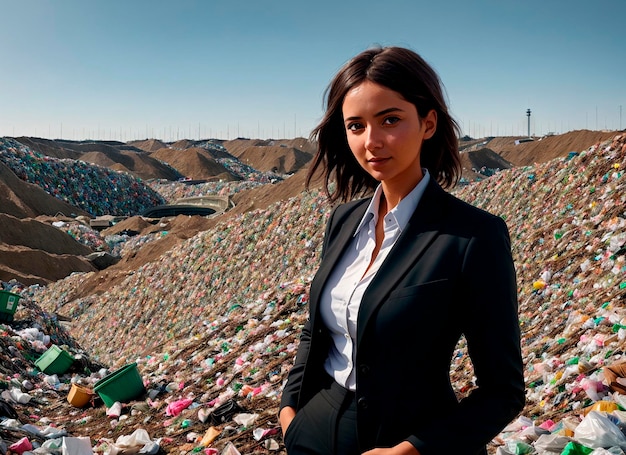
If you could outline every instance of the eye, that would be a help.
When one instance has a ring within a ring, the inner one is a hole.
[[[363,129],[363,125],[361,123],[357,122],[352,122],[348,124],[347,123],[346,129],[351,131],[355,132],[361,129]]]
[[[390,117],[385,117],[383,121],[383,125],[391,125],[395,124],[400,121],[400,118],[395,116],[388,116]]]

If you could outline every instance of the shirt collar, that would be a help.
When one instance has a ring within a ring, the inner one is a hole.
[[[389,214],[394,217],[401,232],[405,228],[408,223],[410,218],[414,212],[427,186],[430,179],[429,173],[427,169],[422,169],[423,173],[423,177],[408,195],[403,198],[398,205],[391,210]],[[365,213],[355,232],[354,236],[358,235],[361,229],[369,223],[373,219],[377,220],[380,198],[383,192],[380,183],[377,187]]]

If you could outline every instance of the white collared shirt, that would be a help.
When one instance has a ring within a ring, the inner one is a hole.
[[[423,168],[424,176],[416,186],[398,205],[388,212],[383,221],[384,237],[380,250],[368,271],[368,269],[375,247],[375,238],[382,187],[378,186],[348,248],[336,265],[327,280],[321,298],[321,313],[324,324],[328,327],[333,342],[324,366],[326,372],[344,387],[352,391],[356,391],[356,377],[354,367],[356,355],[357,317],[362,298],[367,288],[383,263],[414,212],[430,179],[428,171]]]

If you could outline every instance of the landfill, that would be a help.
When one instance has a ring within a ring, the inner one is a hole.
[[[165,255],[133,271],[105,292],[77,299],[72,296],[94,273],[77,273],[47,286],[2,283],[3,290],[22,296],[13,321],[0,322],[0,391],[0,453],[126,453],[285,454],[277,414],[280,394],[297,348],[299,333],[308,316],[308,287],[318,264],[325,222],[331,208],[322,192],[312,190],[264,209],[242,213],[186,240]],[[499,171],[483,180],[454,188],[454,195],[504,218],[509,227],[518,280],[519,312],[527,391],[524,411],[487,445],[491,454],[626,454],[626,359],[623,352],[626,335],[626,178],[626,134],[614,138],[545,163]],[[145,390],[135,398],[106,407],[96,392],[86,407],[76,408],[66,399],[74,383],[90,390],[114,371],[135,363]],[[460,399],[477,386],[463,340],[459,341],[451,367],[452,384]],[[76,359],[64,374],[45,374],[34,365],[53,343]],[[151,240],[131,240],[120,237],[109,243],[128,256]],[[70,236],[97,237],[97,233],[73,229]],[[178,185],[166,198],[178,198],[187,190]],[[408,393],[427,393],[405,384]],[[226,185],[198,192],[222,191]],[[489,292],[488,272],[484,291]]]

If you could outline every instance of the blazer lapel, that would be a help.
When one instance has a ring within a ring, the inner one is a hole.
[[[367,208],[368,203],[364,202],[357,205],[348,216],[339,217],[346,220],[341,225],[338,234],[331,239],[326,250],[325,256],[316,273],[315,278],[310,287],[310,317],[313,323],[319,306],[319,301],[321,293],[330,273],[349,245],[356,230]]]
[[[371,316],[377,307],[384,302],[388,295],[405,274],[419,259],[422,254],[431,244],[437,236],[440,228],[439,220],[445,208],[445,201],[443,197],[446,193],[431,179],[429,184],[409,222],[365,292],[359,309],[357,329],[357,347],[362,337],[363,333]]]

